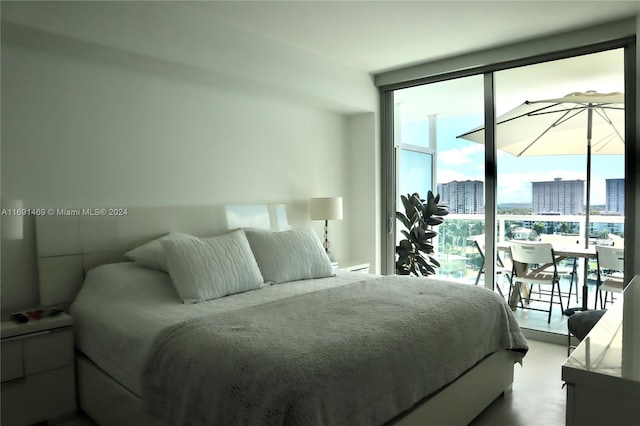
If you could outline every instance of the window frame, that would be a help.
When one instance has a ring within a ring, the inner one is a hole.
[[[397,198],[395,181],[397,164],[394,137],[394,91],[416,86],[482,74],[484,78],[485,159],[485,227],[487,235],[496,235],[496,207],[497,173],[495,139],[495,98],[494,75],[497,71],[620,48],[624,49],[624,63],[625,93],[636,93],[636,55],[635,19],[602,25],[602,31],[597,32],[590,28],[540,39],[526,43],[520,43],[431,63],[418,65],[377,75],[375,81],[380,90],[381,110],[381,172],[382,208],[382,233],[381,270],[383,274],[393,274],[395,270],[395,252],[394,247],[396,202]],[[631,207],[636,205],[636,161],[639,149],[636,144],[628,143],[625,152],[625,234],[629,234],[628,255],[625,260],[625,270],[630,277],[636,274],[634,263],[637,227]],[[636,125],[636,98],[628,95],[625,100],[625,140],[635,141]],[[493,278],[486,280],[486,286],[493,289],[495,278],[494,269],[496,249],[494,239],[487,239],[486,258],[494,260],[486,262],[486,276]]]

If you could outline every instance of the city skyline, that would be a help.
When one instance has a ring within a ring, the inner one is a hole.
[[[498,180],[497,185],[497,203],[533,203],[532,183],[550,181],[559,178],[566,180],[586,180],[586,155],[562,155],[538,157],[516,157],[498,150],[497,157]],[[436,184],[454,181],[475,180],[484,181],[484,145],[456,138],[459,134],[478,125],[482,117],[472,116],[443,117],[438,119],[437,138],[437,173]],[[606,179],[617,179],[624,178],[624,155],[593,155],[591,171],[591,205],[606,205]]]
[[[564,180],[557,178],[552,181],[532,182],[532,202],[514,203],[498,203],[498,207],[505,206],[516,206],[520,208],[531,208],[534,214],[566,214],[573,215],[582,213],[585,207],[583,195],[584,191],[584,180]],[[450,213],[477,214],[484,213],[484,182],[480,180],[467,180],[461,181],[457,180],[437,184],[437,192],[441,198],[441,202],[447,205]],[[603,214],[624,214],[624,179],[606,179],[606,204],[591,204],[591,208],[598,207]]]

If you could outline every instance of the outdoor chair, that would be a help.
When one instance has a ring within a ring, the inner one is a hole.
[[[621,293],[624,288],[624,248],[609,246],[602,246],[596,245],[597,274],[597,285],[595,299],[594,309],[597,309],[598,299],[600,297],[600,308],[605,309],[608,298],[608,295],[611,294],[611,302],[613,302],[613,293]]]
[[[563,261],[567,266],[563,266],[562,264],[558,264],[558,275],[562,277],[566,276],[570,277],[569,288],[567,295],[567,305],[569,305],[571,301],[571,296],[574,292],[575,294],[576,303],[579,303],[579,290],[577,270],[578,268],[578,260],[577,256],[572,258],[568,258]],[[579,243],[575,236],[571,236],[552,234],[541,234],[541,242],[556,244],[568,245],[576,243]],[[574,279],[575,281],[575,292],[574,289]]]
[[[562,297],[559,283],[560,277],[556,263],[552,245],[548,243],[521,241],[510,241],[511,258],[513,262],[513,276],[512,278],[514,287],[517,292],[521,302],[525,299],[528,301],[527,305],[521,304],[522,308],[541,311],[548,312],[548,323],[550,322],[553,303],[560,304],[560,311],[563,311]],[[535,299],[531,298],[531,287],[534,285],[545,286],[550,286],[549,299]],[[529,303],[532,301],[539,301],[549,303],[549,310],[533,307]],[[523,296],[523,288],[527,294]],[[558,302],[554,300],[557,294]]]
[[[499,255],[497,255],[497,260],[495,268],[495,272],[498,277],[502,276],[506,278],[509,285],[509,294],[511,294],[512,280],[512,265],[506,265],[505,263]],[[471,238],[481,258],[482,262],[476,277],[475,281],[475,285],[478,285],[481,275],[485,273],[485,249],[484,240],[481,241],[477,238]],[[506,298],[500,286],[496,283],[495,287],[503,298]]]

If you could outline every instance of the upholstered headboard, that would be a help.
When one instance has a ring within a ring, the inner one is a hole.
[[[251,227],[276,230],[282,230],[288,228],[285,204],[263,204],[256,205],[198,206],[170,207],[142,207],[127,209],[60,209],[43,216],[36,216],[36,234],[40,300],[42,306],[68,306],[75,298],[82,285],[86,271],[101,264],[125,261],[124,254],[133,248],[170,232],[181,232],[199,236],[212,236],[242,227]]]

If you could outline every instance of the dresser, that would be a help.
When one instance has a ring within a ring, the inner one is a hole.
[[[623,294],[607,311],[562,366],[562,378],[567,388],[566,424],[570,426],[575,425],[638,425],[640,420],[640,274],[629,283]]]

